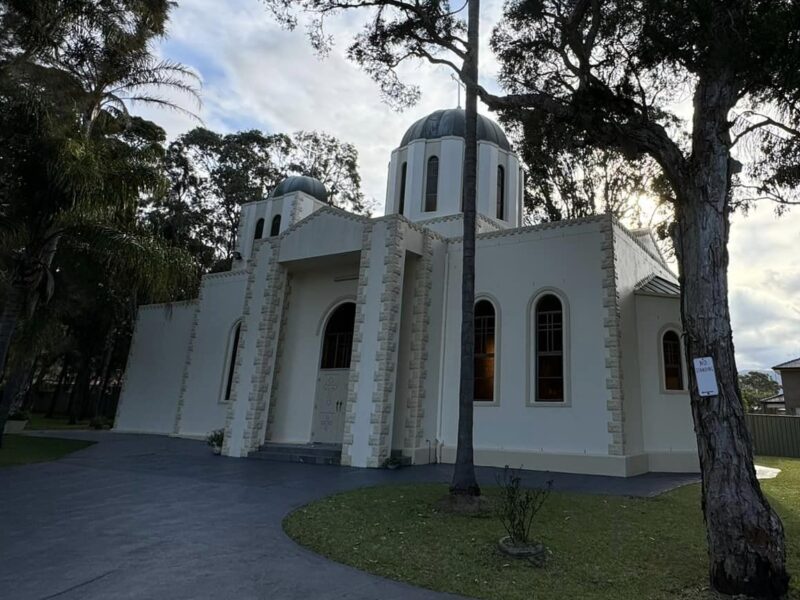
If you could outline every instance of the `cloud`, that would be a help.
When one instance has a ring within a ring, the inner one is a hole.
[[[387,166],[392,152],[411,123],[429,112],[456,105],[457,88],[445,68],[424,64],[409,65],[401,71],[406,81],[418,84],[424,92],[419,105],[404,113],[395,112],[382,102],[376,84],[344,56],[346,45],[360,26],[360,17],[352,14],[329,23],[329,31],[339,42],[327,59],[321,60],[312,52],[302,27],[290,33],[275,25],[260,0],[194,0],[180,3],[172,15],[168,37],[158,49],[162,55],[194,67],[203,79],[203,105],[199,114],[208,128],[224,132],[256,127],[269,132],[290,132],[302,129],[323,130],[355,145],[359,151],[364,193],[377,202],[377,213],[383,212]],[[778,219],[766,205],[746,216],[734,216],[730,249],[730,301],[739,368],[765,368],[800,355],[800,209]],[[482,81],[492,89],[499,66],[487,47],[492,27],[501,11],[503,0],[484,0],[482,8],[481,63]],[[182,114],[140,107],[137,112],[162,124],[172,138],[198,124]]]

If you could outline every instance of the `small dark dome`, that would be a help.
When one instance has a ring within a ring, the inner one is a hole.
[[[290,176],[285,179],[274,188],[269,197],[272,198],[279,197],[291,193],[301,191],[323,202],[327,201],[328,194],[324,184],[317,179],[306,176]]]
[[[405,134],[401,143],[401,147],[406,145],[413,141],[422,139],[429,140],[449,136],[465,137],[465,110],[458,108],[436,111],[414,123]],[[495,143],[503,150],[510,151],[510,143],[499,125],[490,119],[479,114],[478,121],[477,135],[479,140]]]

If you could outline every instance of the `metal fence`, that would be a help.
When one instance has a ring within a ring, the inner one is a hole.
[[[800,416],[746,414],[746,422],[753,442],[755,454],[769,456],[793,457],[800,458]]]

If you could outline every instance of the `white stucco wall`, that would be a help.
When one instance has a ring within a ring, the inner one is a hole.
[[[666,391],[663,380],[663,366],[661,354],[661,336],[667,327],[680,331],[680,308],[679,299],[637,295],[635,299],[638,331],[637,341],[640,372],[640,395],[642,402],[643,443],[644,449],[650,456],[650,470],[685,471],[698,468],[696,440],[688,392]],[[683,367],[684,386],[688,385],[685,360]]]
[[[178,431],[179,435],[198,437],[207,435],[210,431],[224,427],[229,403],[224,400],[224,390],[230,359],[232,333],[235,325],[242,317],[246,279],[244,270],[208,275],[203,278],[198,307],[198,320],[191,346],[191,351],[186,381],[186,387]]]
[[[126,368],[125,381],[119,402],[115,424],[115,431],[169,434],[173,431],[183,372],[196,305],[195,301],[179,303],[143,306],[139,310]]]
[[[312,441],[312,427],[315,396],[326,319],[335,307],[346,301],[355,301],[358,282],[359,255],[356,253],[320,263],[312,260],[295,264],[290,271],[291,283],[285,331],[282,336],[283,346],[280,352],[277,380],[277,397],[272,407],[271,442],[306,443]],[[311,243],[311,238],[307,238],[305,243]]]
[[[512,452],[607,455],[609,442],[604,338],[605,334],[602,295],[601,244],[603,240],[599,222],[585,224],[528,229],[513,233],[479,236],[476,264],[476,296],[487,295],[495,300],[498,312],[498,349],[496,377],[500,378],[496,405],[475,405],[474,441],[477,461],[485,464],[493,459],[484,451],[492,451],[497,460],[502,460],[502,454]],[[565,298],[569,316],[567,357],[568,377],[571,386],[566,405],[532,404],[531,358],[531,303],[541,292],[555,290]],[[447,268],[445,343],[440,392],[442,405],[439,441],[451,449],[456,444],[460,337],[460,303],[461,243],[450,243]]]

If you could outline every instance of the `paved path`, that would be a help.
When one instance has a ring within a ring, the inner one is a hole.
[[[142,599],[287,600],[296,599],[411,600],[456,598],[373,576],[333,562],[295,545],[282,531],[281,519],[293,509],[312,500],[339,491],[384,483],[449,480],[451,468],[441,465],[386,471],[229,459],[211,456],[204,443],[163,437],[83,432],[61,432],[52,435],[96,440],[100,443],[54,462],[0,469],[0,594],[7,600],[47,599],[72,600]],[[651,475],[628,479],[533,473],[526,477],[531,482],[553,479],[556,490],[647,496],[659,493],[695,479],[691,476]],[[479,468],[479,480],[492,485],[496,470]]]

